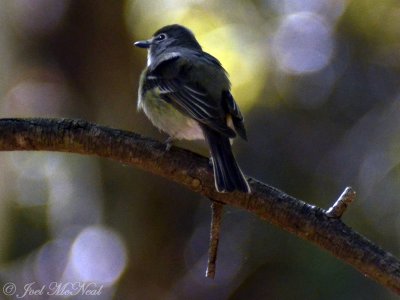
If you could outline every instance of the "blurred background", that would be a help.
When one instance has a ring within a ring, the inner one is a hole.
[[[138,79],[146,60],[146,51],[132,47],[133,41],[149,38],[158,28],[171,23],[180,23],[192,29],[205,50],[220,59],[230,75],[234,95],[246,119],[249,142],[236,141],[234,150],[245,173],[314,205],[327,209],[348,184],[357,191],[357,199],[344,216],[345,223],[394,254],[400,257],[400,33],[400,2],[391,0],[245,0],[137,1],[8,0],[0,2],[0,117],[38,117],[79,118],[104,125],[133,131],[161,140],[165,139],[136,108]],[[101,295],[68,297],[75,299],[395,299],[395,295],[319,248],[268,224],[243,211],[225,207],[216,279],[204,279],[207,257],[210,205],[207,200],[175,184],[127,166],[95,157],[43,152],[0,152],[0,283],[14,282],[21,296],[25,284],[34,282],[36,288],[55,282],[95,282],[102,285]],[[180,143],[179,145],[207,155],[204,144]],[[44,295],[24,299],[61,299]]]

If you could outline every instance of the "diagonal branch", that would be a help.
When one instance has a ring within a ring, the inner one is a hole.
[[[58,151],[100,156],[135,166],[183,185],[187,188],[214,200],[243,209],[306,240],[310,241],[351,265],[362,273],[395,292],[400,294],[400,261],[391,254],[385,251],[347,226],[338,218],[329,217],[323,209],[316,207],[290,196],[279,190],[250,178],[249,180],[253,193],[249,195],[240,193],[219,194],[215,191],[212,172],[208,163],[208,159],[192,152],[172,146],[171,151],[165,152],[165,145],[159,142],[142,137],[135,133],[103,127],[80,120],[44,119],[0,119],[0,151],[27,150],[39,150]]]

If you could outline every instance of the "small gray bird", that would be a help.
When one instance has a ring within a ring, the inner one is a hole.
[[[163,27],[156,32],[151,39],[136,42],[135,46],[148,49],[147,66],[141,74],[139,90],[138,109],[143,111],[155,126],[169,135],[168,143],[175,139],[185,139],[190,140],[205,139],[210,149],[212,160],[216,188],[218,192],[231,192],[236,190],[250,193],[250,188],[239,167],[232,152],[230,140],[238,135],[246,140],[246,133],[241,112],[230,92],[230,82],[224,69],[216,58],[203,51],[192,32],[183,26],[175,24]]]

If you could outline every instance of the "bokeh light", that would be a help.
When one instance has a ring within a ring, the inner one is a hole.
[[[126,266],[127,260],[127,256],[125,247],[122,241],[118,235],[112,231],[97,227],[91,227],[84,230],[78,235],[72,246],[70,256],[70,262],[72,266],[73,275],[69,274],[66,275],[67,279],[71,276],[75,281],[92,282],[109,285],[113,284],[119,278]]]
[[[28,35],[43,35],[55,30],[62,20],[68,8],[70,0],[61,0],[57,1],[45,0],[18,0],[14,1],[11,1],[7,4],[10,5],[13,12],[12,17],[19,32]]]
[[[289,73],[298,74],[314,72],[318,71],[327,66],[331,61],[334,51],[334,41],[331,30],[319,17],[310,13],[299,13],[287,16],[279,27],[274,38],[274,55],[280,68],[284,71]]]

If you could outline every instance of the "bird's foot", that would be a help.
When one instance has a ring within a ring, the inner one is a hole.
[[[209,159],[209,167],[212,168],[213,168],[213,159],[211,156]]]
[[[165,151],[167,151],[168,152],[171,148],[173,144],[174,138],[171,136],[167,138],[164,143],[165,145]]]

